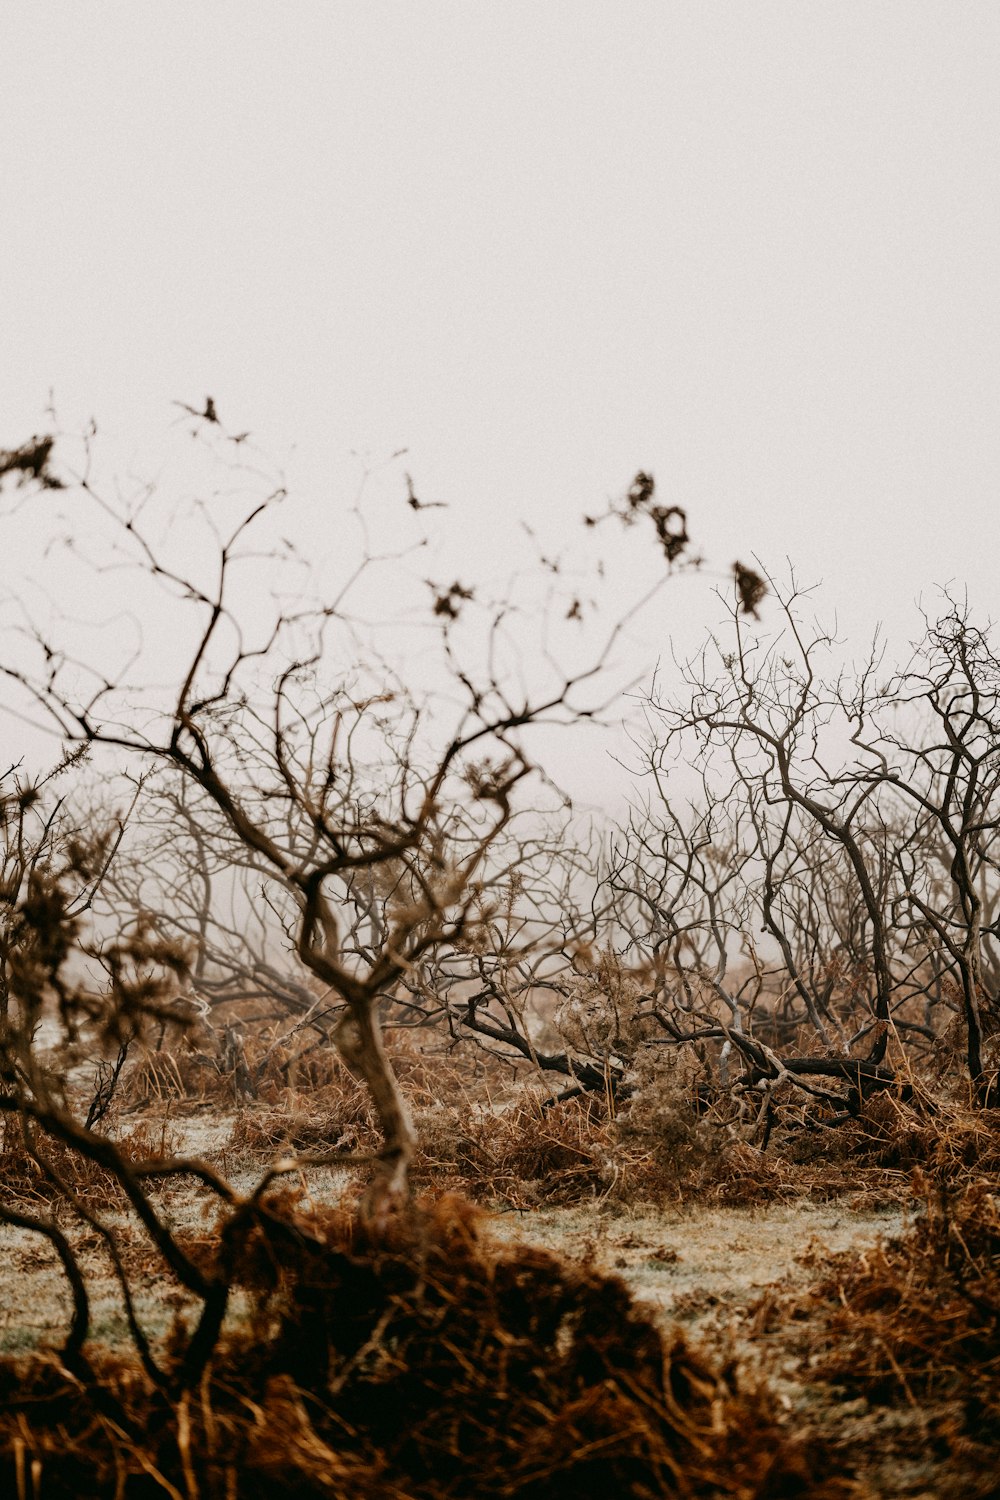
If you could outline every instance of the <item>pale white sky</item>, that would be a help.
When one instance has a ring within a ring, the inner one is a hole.
[[[858,645],[880,618],[897,640],[915,632],[915,596],[956,579],[986,613],[994,607],[1000,539],[1000,7],[992,0],[697,3],[512,0],[321,0],[103,0],[0,3],[0,215],[0,447],[38,431],[50,387],[67,429],[94,416],[123,463],[154,464],[178,397],[198,404],[210,391],[225,422],[250,430],[288,466],[321,551],[338,548],[338,509],[357,479],[352,449],[380,459],[402,446],[421,494],[450,503],[451,537],[470,576],[504,569],[515,520],[527,519],[553,551],[641,467],[654,471],[664,499],[687,507],[696,539],[720,568],[755,552],[776,568],[787,553]],[[664,593],[647,628],[654,644],[719,618],[706,583],[688,578]]]

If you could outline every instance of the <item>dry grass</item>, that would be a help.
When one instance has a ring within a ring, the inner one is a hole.
[[[16,1130],[16,1122],[5,1119],[0,1125],[0,1180],[3,1184],[3,1203],[22,1212],[49,1211],[65,1200],[67,1190],[86,1208],[93,1209],[120,1199],[120,1189],[114,1177],[102,1167],[53,1140],[43,1140],[30,1149]]]
[[[461,1189],[483,1202],[524,1209],[540,1202],[568,1203],[606,1193],[614,1185],[613,1134],[597,1100],[577,1099],[545,1108],[542,1101],[526,1093],[502,1108],[484,1108],[468,1098],[445,1114],[429,1113],[417,1118],[421,1147],[414,1171],[416,1180],[438,1189]]]
[[[864,1257],[844,1259],[817,1292],[838,1307],[829,1326],[837,1343],[816,1365],[816,1373],[880,1402],[951,1402],[955,1409],[949,1416],[963,1436],[974,1438],[988,1430],[1000,1441],[1000,1202],[996,1183],[978,1182],[953,1192],[918,1173],[917,1185],[927,1209],[908,1237],[879,1247]]]
[[[794,1353],[805,1392],[804,1419],[862,1466],[878,1495],[945,1500],[995,1500],[1000,1456],[1000,1201],[996,1180],[968,1180],[952,1187],[917,1169],[912,1186],[924,1211],[905,1237],[834,1256],[818,1251],[807,1259],[815,1279],[806,1290],[769,1292],[751,1312],[754,1343],[766,1338],[784,1370]]]
[[[606,1100],[585,1095],[550,1106],[523,1090],[500,1106],[485,1107],[469,1097],[418,1116],[421,1150],[414,1170],[417,1181],[436,1190],[458,1189],[480,1202],[518,1209],[605,1200],[620,1207],[634,1204],[699,1203],[746,1207],[811,1198],[820,1202],[845,1195],[877,1204],[908,1197],[909,1173],[868,1159],[860,1176],[858,1155],[833,1132],[825,1132],[818,1149],[801,1161],[777,1146],[765,1152],[745,1139],[723,1116],[698,1113],[686,1092],[646,1097],[612,1116]]]
[[[30,1140],[23,1135],[17,1117],[3,1116],[0,1120],[0,1181],[3,1187],[3,1199],[9,1206],[28,1212],[50,1209],[66,1199],[64,1187],[84,1205],[93,1208],[109,1201],[117,1201],[121,1196],[118,1181],[106,1169],[59,1142],[33,1131]]]
[[[0,1116],[0,1179],[4,1202],[27,1211],[56,1210],[69,1203],[68,1193],[85,1208],[92,1210],[124,1202],[124,1193],[115,1175],[90,1157],[35,1128],[25,1135],[16,1116]],[[155,1123],[143,1120],[111,1137],[126,1164],[173,1154],[177,1143],[166,1122]]]
[[[363,1087],[346,1075],[342,1080],[309,1093],[286,1089],[274,1096],[269,1104],[243,1108],[237,1116],[225,1150],[239,1158],[267,1158],[278,1152],[317,1152],[339,1150],[377,1150],[382,1143],[369,1097]]]
[[[173,1049],[150,1050],[126,1070],[116,1103],[122,1109],[140,1109],[167,1102],[188,1102],[203,1106],[232,1098],[232,1082],[223,1076],[214,1055],[186,1045]]]
[[[941,1179],[952,1182],[978,1174],[1000,1175],[1000,1110],[975,1108],[965,1100],[933,1099],[921,1088],[916,1086],[905,1100],[895,1091],[883,1091],[864,1102],[858,1118],[844,1131],[844,1142],[851,1156],[858,1161],[905,1170],[918,1167]]]
[[[196,1390],[169,1400],[127,1362],[105,1360],[90,1379],[72,1377],[50,1359],[0,1363],[0,1481],[11,1496],[136,1496],[164,1492],[210,1500],[244,1496],[327,1496],[555,1500],[564,1496],[793,1497],[833,1500],[858,1491],[821,1448],[809,1452],[785,1431],[765,1390],[745,1387],[678,1337],[665,1340],[652,1320],[633,1305],[623,1283],[525,1246],[503,1251],[477,1235],[475,1209],[447,1197],[401,1218],[377,1242],[347,1213],[303,1214],[290,1199],[272,1201],[245,1236],[227,1246],[236,1276],[254,1300],[253,1328],[225,1344]]]

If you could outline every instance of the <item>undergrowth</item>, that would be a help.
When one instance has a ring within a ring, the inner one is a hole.
[[[880,1245],[862,1255],[839,1257],[832,1274],[816,1289],[816,1296],[835,1309],[829,1321],[833,1344],[816,1362],[814,1372],[876,1403],[916,1402],[941,1412],[935,1428],[941,1441],[976,1440],[988,1434],[1000,1440],[1000,1201],[996,1180],[975,1182],[956,1191],[920,1172],[914,1184],[925,1209],[907,1237]]]
[[[25,1208],[47,1207],[57,1212],[67,1206],[70,1196],[87,1209],[110,1204],[124,1205],[125,1196],[117,1177],[98,1162],[13,1115],[0,1115],[0,1181],[5,1202]],[[120,1155],[129,1164],[174,1154],[178,1141],[166,1122],[138,1121],[115,1133],[114,1140]]]
[[[818,1249],[803,1260],[813,1274],[811,1283],[793,1290],[771,1287],[749,1313],[754,1344],[770,1341],[773,1356],[804,1388],[804,1427],[820,1428],[824,1440],[854,1460],[877,1495],[926,1500],[995,1500],[1000,1446],[1000,1206],[996,1178],[949,1182],[945,1176],[916,1168],[911,1186],[919,1213],[910,1230],[899,1238],[835,1255]]]
[[[87,1378],[70,1374],[51,1357],[0,1363],[0,1466],[4,1492],[18,1497],[139,1496],[161,1492],[206,1500],[236,1500],[242,1496],[328,1496],[554,1500],[560,1496],[811,1497],[827,1500],[856,1493],[843,1465],[787,1436],[767,1391],[740,1383],[677,1336],[665,1338],[619,1280],[523,1246],[505,1252],[477,1236],[477,1210],[453,1196],[418,1206],[376,1240],[346,1211],[304,1212],[287,1196],[264,1204],[248,1231],[222,1244],[234,1278],[251,1297],[252,1322],[221,1345],[196,1389],[172,1398],[155,1389],[133,1363],[105,1356]]]

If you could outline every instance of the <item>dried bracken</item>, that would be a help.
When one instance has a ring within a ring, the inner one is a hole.
[[[250,1325],[224,1342],[195,1390],[168,1400],[121,1362],[103,1362],[90,1386],[50,1362],[0,1364],[0,1452],[7,1492],[28,1494],[23,1476],[37,1475],[36,1492],[47,1496],[136,1494],[155,1481],[169,1492],[206,1497],[256,1494],[310,1496],[517,1497],[546,1500],[570,1494],[705,1497],[848,1496],[853,1487],[822,1451],[808,1452],[782,1431],[769,1398],[761,1390],[745,1389],[678,1338],[666,1342],[652,1321],[633,1306],[623,1283],[528,1248],[502,1253],[477,1237],[475,1212],[455,1198],[403,1215],[375,1242],[362,1221],[344,1214],[303,1214],[287,1201],[263,1202],[255,1221],[223,1246],[233,1277],[247,1287],[253,1306]]]
[[[854,1456],[878,1496],[946,1497],[950,1500],[988,1500],[996,1494],[997,1463],[1000,1458],[1000,1214],[993,1179],[952,1188],[917,1171],[913,1182],[921,1212],[908,1234],[864,1251],[812,1256],[813,1283],[789,1296],[769,1292],[754,1314],[757,1334],[783,1335],[782,1359],[787,1369],[790,1348],[799,1354],[798,1378],[806,1391],[805,1418],[811,1425],[821,1413],[824,1438]]]

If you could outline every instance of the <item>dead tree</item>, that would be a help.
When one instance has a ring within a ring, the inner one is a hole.
[[[857,675],[824,675],[823,659],[834,642],[828,632],[802,623],[802,596],[795,587],[784,593],[771,582],[785,612],[781,631],[762,635],[733,606],[730,644],[715,642],[686,668],[686,693],[669,699],[651,695],[649,765],[661,792],[661,807],[631,838],[636,854],[619,868],[630,898],[647,909],[647,921],[678,943],[685,932],[679,918],[693,889],[707,902],[698,828],[704,826],[704,809],[683,830],[664,788],[672,766],[687,760],[702,770],[708,806],[725,807],[715,850],[740,849],[728,871],[739,871],[749,899],[738,903],[778,952],[788,994],[800,1004],[789,1020],[820,1046],[766,1045],[745,1026],[725,1025],[726,1039],[743,1055],[748,1083],[771,1087],[779,1077],[836,1105],[892,1084],[897,1074],[887,1049],[935,1039],[934,1017],[913,1015],[914,1002],[941,993],[941,974],[951,969],[962,987],[969,1078],[980,1101],[989,1097],[989,1081],[982,1057],[982,1008],[995,1015],[996,996],[984,979],[997,930],[998,734],[998,667],[987,637],[954,608],[932,626],[909,669],[880,683],[881,662],[875,652]],[[711,930],[714,896],[693,925]],[[669,876],[677,887],[668,900],[649,891],[666,890]]]
[[[177,518],[156,514],[156,496],[147,486],[134,501],[108,500],[93,478],[89,448],[81,471],[60,481],[105,531],[103,554],[97,541],[97,583],[111,564],[145,589],[146,611],[172,600],[177,635],[190,643],[170,698],[142,681],[141,668],[114,671],[73,660],[58,641],[36,628],[37,659],[3,667],[8,681],[29,698],[63,740],[164,770],[219,849],[232,850],[277,890],[301,967],[342,1007],[332,1036],[346,1065],[366,1082],[385,1137],[364,1210],[378,1222],[405,1196],[415,1133],[383,1044],[378,1005],[427,960],[467,942],[493,909],[490,857],[511,821],[534,771],[528,740],[534,724],[592,718],[603,706],[595,686],[621,627],[611,629],[584,669],[562,672],[547,649],[527,675],[508,609],[496,602],[481,612],[478,648],[465,650],[462,628],[480,607],[465,584],[433,589],[429,620],[440,646],[435,687],[422,696],[388,665],[354,611],[357,588],[377,562],[361,536],[357,564],[338,593],[296,606],[261,610],[262,589],[274,594],[279,547],[267,531],[285,492],[276,484],[224,529],[221,512],[199,504],[201,529],[183,547]],[[233,460],[234,483],[261,482],[244,446]]]

